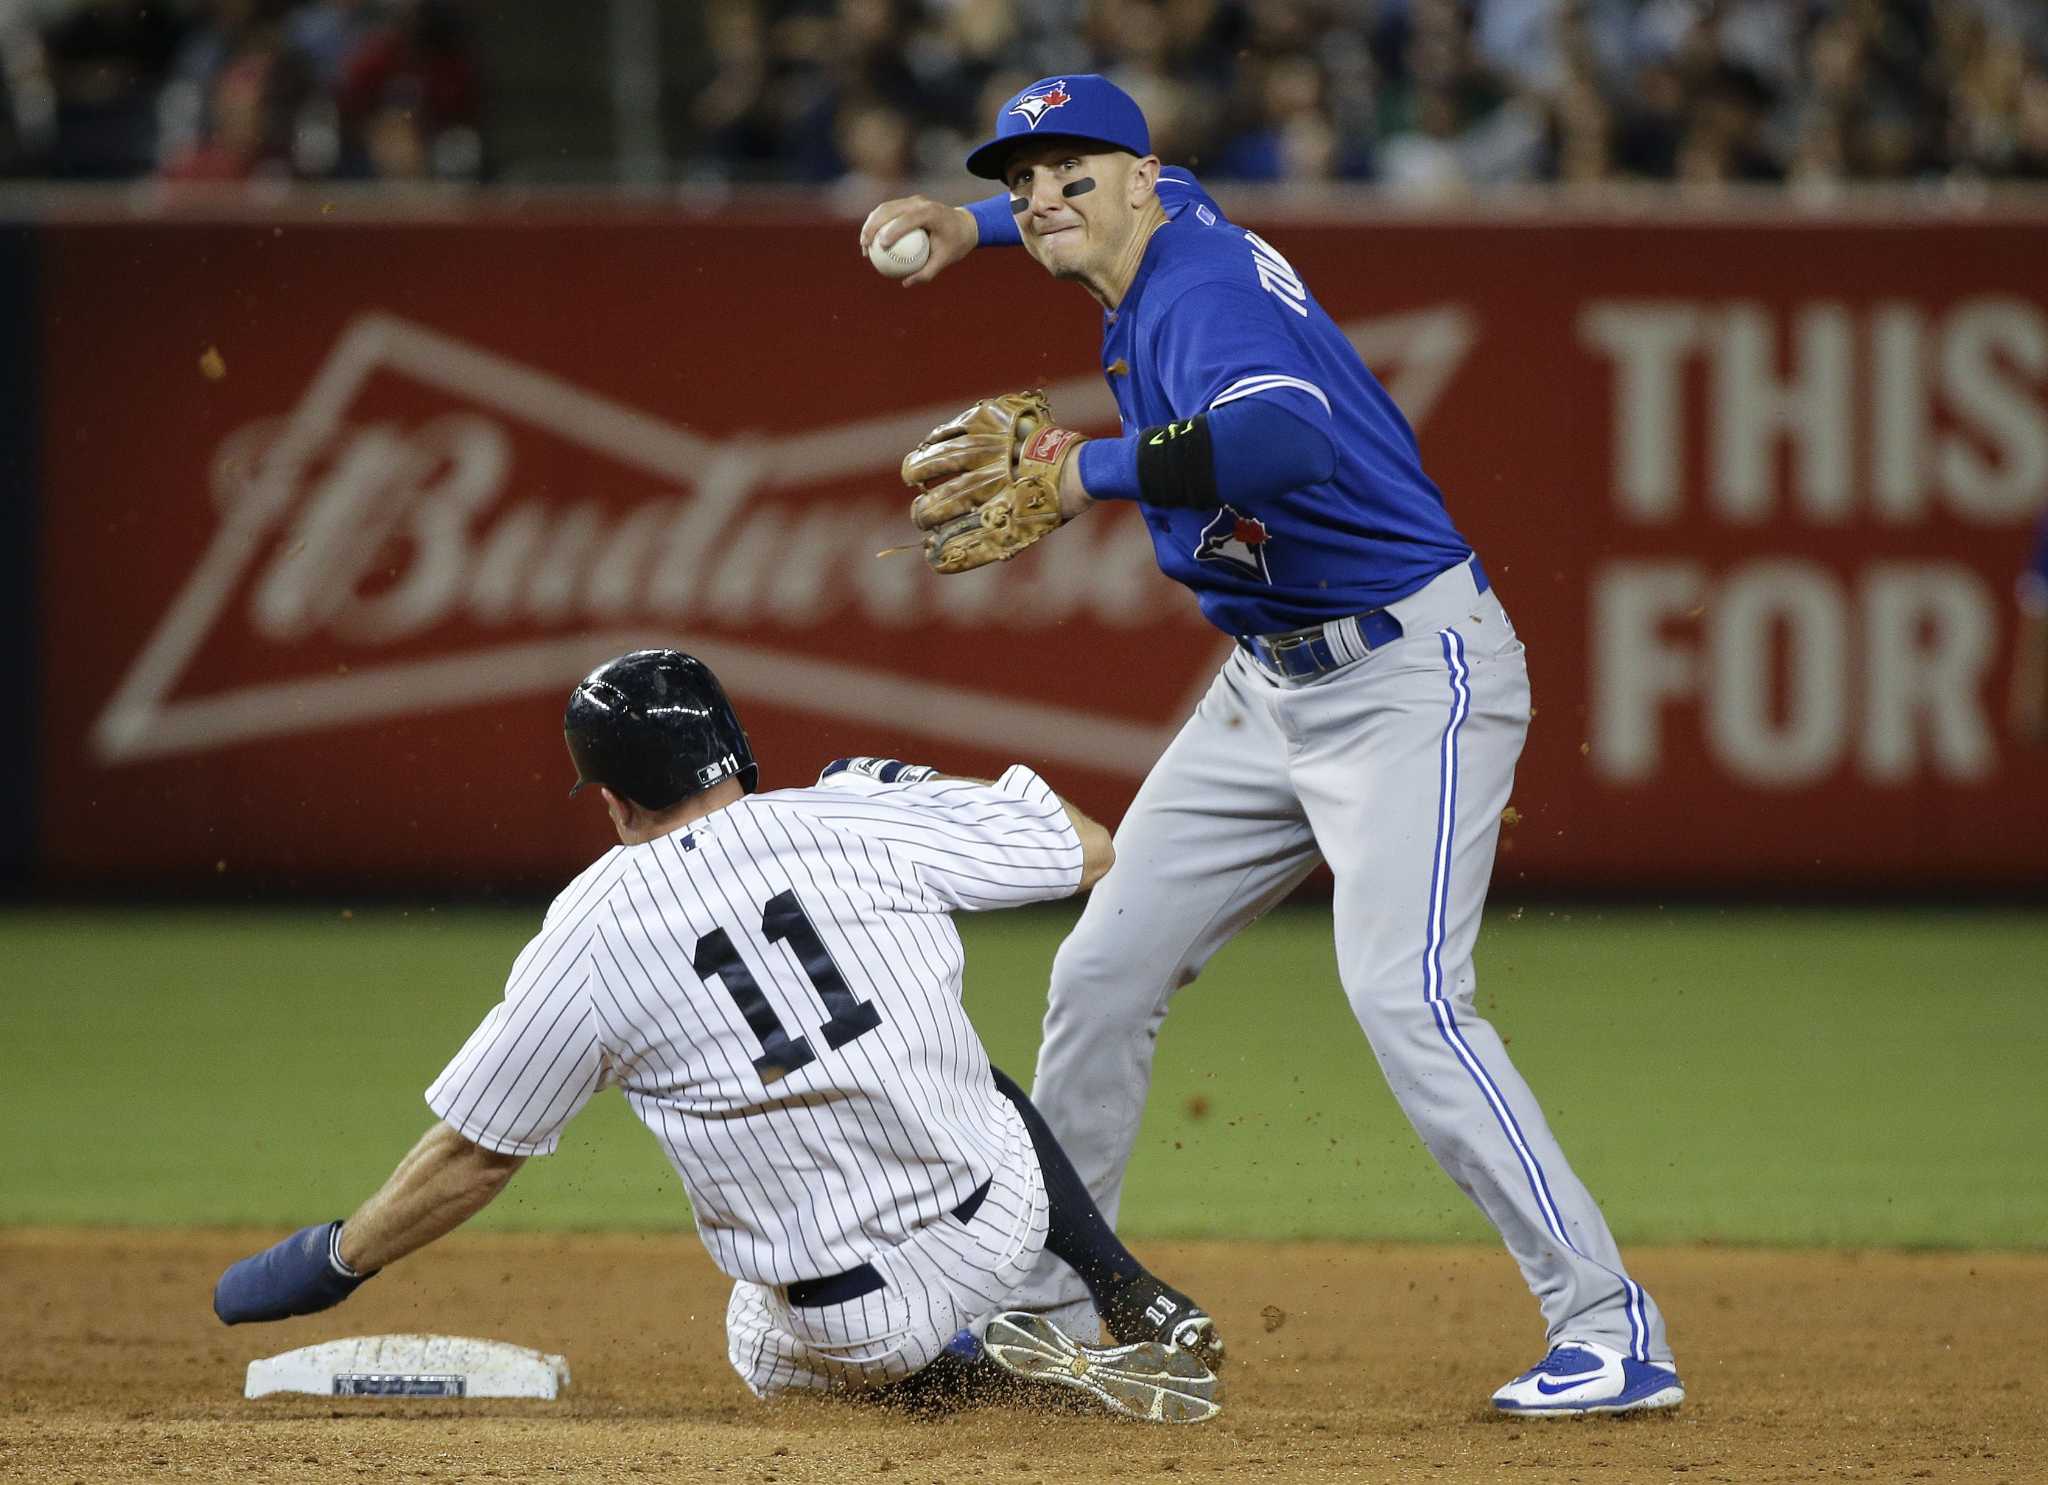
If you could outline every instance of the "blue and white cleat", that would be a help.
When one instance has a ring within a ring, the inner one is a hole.
[[[1641,1411],[1677,1407],[1685,1393],[1677,1373],[1669,1367],[1636,1361],[1597,1341],[1565,1339],[1556,1344],[1540,1364],[1498,1389],[1491,1398],[1496,1410],[1532,1416],[1578,1416]]]

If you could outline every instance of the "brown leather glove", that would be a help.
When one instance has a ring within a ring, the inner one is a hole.
[[[1063,524],[1059,494],[1063,469],[1086,439],[1080,434],[1056,427],[1043,392],[1032,390],[982,400],[933,430],[902,462],[902,479],[922,492],[913,499],[911,520],[925,535],[924,547],[927,563],[940,574],[963,572],[1010,558]]]

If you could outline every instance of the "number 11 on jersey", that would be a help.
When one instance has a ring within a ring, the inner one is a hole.
[[[761,931],[768,944],[787,943],[803,971],[831,1015],[818,1028],[830,1050],[839,1048],[882,1022],[874,1003],[860,1000],[846,982],[792,888],[773,896],[762,908]],[[721,927],[698,939],[692,965],[700,979],[717,978],[734,1001],[762,1047],[762,1054],[752,1060],[765,1086],[817,1059],[808,1036],[791,1037],[738,953],[728,933]]]

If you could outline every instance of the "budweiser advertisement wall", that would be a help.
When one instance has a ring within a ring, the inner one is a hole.
[[[14,479],[34,516],[8,525],[33,544],[31,872],[45,886],[194,891],[532,891],[561,883],[610,839],[598,804],[570,799],[559,714],[575,679],[626,647],[673,644],[705,656],[734,692],[772,786],[805,782],[833,755],[882,752],[984,774],[1018,758],[1114,820],[1229,648],[1156,568],[1140,511],[1106,506],[1007,567],[941,580],[911,552],[897,461],[926,430],[979,394],[1040,385],[1072,426],[1113,432],[1094,304],[1014,253],[986,252],[930,289],[903,291],[865,266],[850,221],[595,210],[530,215],[492,207],[433,223],[327,215],[43,221],[0,258],[31,396],[14,400]],[[1498,865],[1503,886],[1740,889],[2025,889],[2048,878],[2048,760],[2006,733],[2015,582],[2048,487],[2048,216],[1992,219],[1257,221],[1409,413],[1429,467],[1528,642],[1538,707]]]

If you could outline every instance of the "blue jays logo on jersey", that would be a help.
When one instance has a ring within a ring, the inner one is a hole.
[[[1051,82],[1043,90],[1027,94],[1019,99],[1008,112],[1025,117],[1030,128],[1036,129],[1047,113],[1072,101],[1072,95],[1065,90],[1064,79]]]
[[[1263,581],[1271,582],[1264,550],[1272,537],[1263,520],[1242,514],[1226,503],[1203,529],[1194,552],[1195,560],[1218,562]]]

